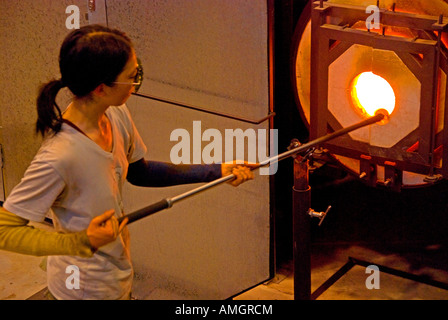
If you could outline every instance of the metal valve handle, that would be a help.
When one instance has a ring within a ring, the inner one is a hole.
[[[311,217],[315,217],[320,219],[318,226],[322,226],[321,225],[324,219],[328,213],[331,208],[331,205],[329,205],[325,212],[317,212],[310,208],[308,212],[308,213]]]

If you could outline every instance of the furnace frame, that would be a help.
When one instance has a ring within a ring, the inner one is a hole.
[[[347,135],[326,143],[322,147],[328,149],[330,153],[360,160],[360,172],[366,173],[365,180],[372,185],[377,185],[376,169],[379,165],[385,167],[385,178],[392,182],[390,186],[398,190],[402,187],[402,172],[407,171],[427,175],[429,183],[448,176],[448,151],[448,147],[442,148],[443,144],[448,146],[448,129],[446,125],[448,118],[448,96],[445,101],[443,130],[436,134],[436,125],[440,69],[448,76],[447,52],[441,41],[441,34],[448,28],[448,20],[438,17],[398,12],[381,9],[380,13],[382,25],[404,27],[425,32],[427,39],[417,38],[412,39],[350,28],[346,27],[357,21],[365,21],[368,16],[363,7],[317,1],[312,4],[311,21],[311,29],[310,122],[310,140],[315,139],[328,133],[329,128],[333,131],[340,129],[341,125],[328,109],[329,66],[352,46],[356,44],[394,52],[415,76],[421,85],[419,124],[417,128],[410,133],[391,148],[373,146],[368,143],[354,140]],[[335,17],[344,18],[340,25],[331,24],[329,19]],[[436,152],[440,152],[442,166],[435,164]],[[418,149],[410,152],[408,148],[418,140]],[[438,37],[434,35],[433,31],[438,31]]]

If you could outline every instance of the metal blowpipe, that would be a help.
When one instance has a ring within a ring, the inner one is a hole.
[[[199,187],[173,197],[164,199],[126,215],[118,218],[119,224],[126,218],[128,218],[128,224],[155,213],[171,207],[178,202],[213,187],[232,180],[236,178],[236,175],[231,174],[205,184]],[[310,148],[338,137],[355,130],[378,122],[384,119],[384,114],[378,114],[353,125],[336,131],[332,133],[316,139],[285,152],[267,159],[259,163],[253,170],[267,166],[271,163],[285,159]]]

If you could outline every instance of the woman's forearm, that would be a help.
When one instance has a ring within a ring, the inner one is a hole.
[[[141,159],[138,161],[129,165],[127,180],[132,184],[145,187],[162,187],[193,183],[208,182],[220,178],[222,174],[220,164],[202,165],[176,165],[168,163]]]
[[[71,233],[60,233],[48,231],[36,228],[32,226],[28,225],[28,220],[22,218],[0,207],[0,250],[12,251],[17,253],[37,256],[58,255],[76,255],[90,258],[93,254],[86,231]]]

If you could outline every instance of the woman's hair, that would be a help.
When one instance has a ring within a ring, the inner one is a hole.
[[[66,37],[61,47],[59,57],[59,65],[62,79],[51,81],[40,88],[37,100],[37,109],[38,117],[36,125],[36,132],[44,135],[51,130],[56,133],[61,129],[62,121],[61,111],[56,102],[56,97],[61,88],[67,87],[77,97],[87,97],[99,84],[111,85],[123,70],[132,53],[132,44],[130,39],[120,31],[99,25],[88,25],[72,32]]]

